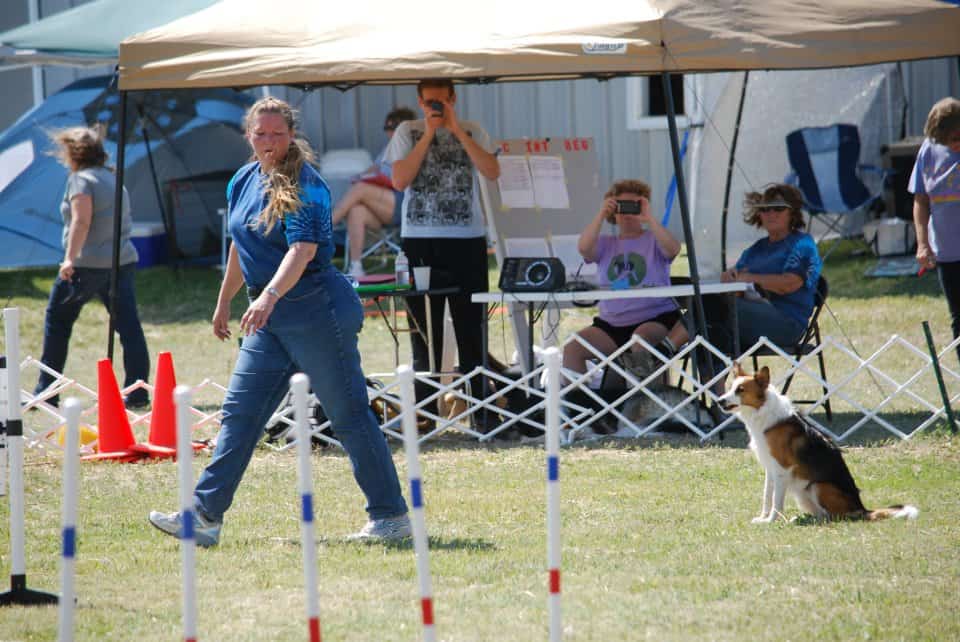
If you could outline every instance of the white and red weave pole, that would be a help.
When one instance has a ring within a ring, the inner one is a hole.
[[[182,612],[183,638],[185,642],[197,642],[197,619],[195,553],[196,549],[193,495],[193,480],[192,461],[193,455],[191,421],[191,408],[192,394],[189,386],[179,385],[173,390],[176,407],[178,475],[179,479],[179,498],[182,525],[181,542],[182,564]]]
[[[74,586],[75,574],[76,528],[79,475],[79,426],[81,411],[81,401],[72,397],[65,400],[63,408],[66,422],[63,458],[62,493],[62,549],[61,572],[61,594],[59,602],[58,625],[58,641],[63,642],[72,642],[73,638],[75,601],[75,590]]]
[[[560,355],[557,347],[552,347],[543,352],[547,375],[546,392],[546,434],[545,439],[547,475],[547,554],[549,585],[548,605],[549,609],[549,641],[558,642],[562,639],[562,622],[560,569],[561,559],[559,463]]]
[[[435,636],[432,591],[429,558],[429,548],[424,515],[424,506],[422,488],[422,476],[419,458],[419,437],[416,421],[414,382],[414,372],[408,365],[400,365],[396,371],[399,383],[402,412],[402,422],[410,488],[410,498],[412,507],[411,518],[415,553],[420,592],[423,638],[424,642],[434,642]]]
[[[313,509],[313,489],[311,467],[311,441],[308,416],[308,398],[310,385],[308,376],[298,372],[291,377],[290,386],[293,396],[293,400],[298,458],[298,488],[301,505],[301,532],[303,555],[303,566],[306,591],[306,611],[310,642],[321,642],[321,633],[319,615],[319,603],[314,514]]]

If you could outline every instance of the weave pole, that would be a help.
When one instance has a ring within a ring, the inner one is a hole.
[[[558,642],[562,639],[562,623],[560,569],[561,559],[559,461],[559,425],[560,355],[557,347],[551,347],[544,351],[544,360],[547,375],[546,390],[546,432],[545,436],[547,479],[547,554],[549,585],[548,607],[549,611],[549,641]]]
[[[9,504],[10,508],[11,590],[0,594],[0,606],[21,605],[42,605],[57,604],[58,598],[54,594],[27,589],[25,551],[25,520],[23,463],[24,455],[23,429],[20,399],[20,377],[19,308],[4,308],[4,324],[6,357],[0,358],[0,372],[5,373],[6,388],[3,392],[6,411],[0,418],[4,421],[9,464]]]
[[[412,529],[420,591],[423,638],[424,642],[433,642],[435,638],[432,591],[429,561],[429,548],[423,508],[422,475],[419,459],[418,430],[416,424],[416,402],[414,388],[414,372],[408,365],[401,365],[396,369],[397,378],[399,382],[405,452],[407,461],[412,509]]]
[[[308,408],[309,377],[301,372],[291,376],[290,384],[293,400],[298,458],[298,487],[301,503],[301,534],[303,554],[303,566],[306,591],[306,612],[310,642],[320,642],[321,638],[317,568],[317,558],[313,504],[313,489],[311,467],[311,443]]]
[[[81,410],[81,403],[78,399],[70,397],[64,401],[64,413],[66,422],[63,458],[63,476],[61,589],[58,618],[58,641],[63,642],[72,642],[75,605],[75,591],[74,587],[75,575],[76,527],[79,478],[79,425]]]
[[[179,493],[182,526],[181,543],[182,565],[182,612],[183,638],[185,642],[196,642],[197,636],[195,550],[196,552],[194,508],[192,495],[193,491],[191,413],[192,392],[188,386],[180,385],[173,390],[176,407],[178,476],[180,488]]]

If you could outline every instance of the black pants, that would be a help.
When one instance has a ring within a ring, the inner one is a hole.
[[[953,262],[939,263],[938,261],[937,267],[940,284],[946,298],[951,318],[951,325],[953,337],[956,339],[960,334],[960,262]],[[960,358],[960,347],[957,347],[958,358]]]
[[[471,293],[488,291],[488,268],[486,237],[460,239],[434,238],[404,238],[402,242],[403,251],[408,257],[411,268],[419,266],[431,266],[431,288],[456,286],[461,291],[454,295],[431,297],[431,318],[435,364],[429,364],[429,352],[424,338],[417,332],[410,332],[414,367],[418,371],[428,370],[438,373],[443,351],[443,318],[444,302],[449,301],[458,349],[460,372],[468,372],[482,364],[483,353],[482,330],[484,306],[471,302]],[[425,301],[423,296],[412,296],[407,299],[410,310],[419,327],[426,331]],[[425,398],[435,391],[432,387],[418,382],[416,388],[417,400]],[[471,382],[473,394],[482,398],[478,382]],[[436,401],[428,405],[430,412],[436,412]],[[414,320],[407,320],[412,330]]]

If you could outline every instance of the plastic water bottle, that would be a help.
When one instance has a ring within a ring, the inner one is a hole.
[[[409,268],[409,261],[401,249],[397,255],[395,261],[395,279],[397,287],[404,287],[410,285]]]

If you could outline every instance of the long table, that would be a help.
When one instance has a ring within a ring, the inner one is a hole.
[[[534,366],[534,333],[533,329],[537,303],[545,306],[551,303],[562,304],[587,303],[604,300],[643,298],[685,298],[694,296],[694,284],[679,284],[669,286],[643,287],[617,290],[609,289],[595,289],[575,291],[535,292],[484,292],[471,294],[471,302],[484,304],[497,303],[522,303],[527,305],[527,362],[524,369],[528,373]],[[739,353],[738,319],[736,313],[736,307],[733,303],[733,295],[745,292],[750,286],[743,282],[722,283],[717,281],[699,284],[700,295],[723,294],[730,295],[732,320],[734,327],[734,351]],[[487,336],[486,319],[488,315],[484,314],[483,334]]]

